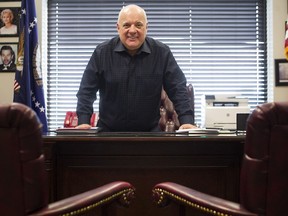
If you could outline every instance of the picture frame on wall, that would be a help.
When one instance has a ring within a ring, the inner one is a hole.
[[[275,59],[275,85],[278,86],[288,86],[288,61],[285,59]]]
[[[20,16],[21,11],[21,7],[0,7],[0,37],[11,37],[18,36],[19,34]]]
[[[18,44],[16,43],[4,43],[0,44],[0,73],[11,72],[15,72],[16,70],[16,62],[18,50]]]

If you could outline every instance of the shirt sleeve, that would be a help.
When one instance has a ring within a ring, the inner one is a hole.
[[[173,104],[178,115],[178,119],[180,123],[180,125],[185,124],[194,124],[194,107],[189,106],[191,105],[190,100],[187,89],[187,83],[186,78],[183,72],[178,65],[171,51],[168,52],[167,62],[167,66],[164,77],[164,88],[167,93],[168,96],[173,103]]]
[[[96,99],[96,94],[99,88],[99,73],[97,65],[97,49],[95,49],[95,50],[91,57],[83,74],[79,89],[76,95],[78,99],[77,104],[77,110],[76,108],[78,119],[78,125],[83,124],[90,124],[90,118],[93,112],[93,104]]]

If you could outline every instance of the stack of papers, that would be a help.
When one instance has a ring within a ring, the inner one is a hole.
[[[231,133],[235,133],[234,131],[218,129],[213,129],[199,128],[195,128],[193,129],[184,129],[176,130],[177,133],[185,133],[202,134],[220,134]]]

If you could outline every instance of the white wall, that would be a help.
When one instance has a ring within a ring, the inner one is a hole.
[[[272,24],[272,31],[268,31],[268,45],[271,49],[268,48],[269,53],[268,56],[268,62],[270,62],[270,66],[268,68],[268,72],[272,77],[270,84],[273,90],[272,94],[269,98],[273,101],[288,101],[288,87],[275,87],[274,74],[274,59],[281,58],[285,58],[284,53],[285,22],[287,18],[288,11],[287,6],[287,0],[267,0],[269,9],[268,14],[268,18],[267,22]],[[12,101],[13,93],[10,89],[13,82],[11,84],[11,79],[14,75],[11,73],[7,74],[0,74],[0,103]],[[42,25],[42,7],[47,0],[36,0],[36,7],[38,19],[39,41],[40,43],[42,40],[42,31],[41,33]],[[42,75],[45,77],[45,74]]]

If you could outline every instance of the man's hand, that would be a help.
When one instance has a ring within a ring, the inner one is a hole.
[[[180,131],[182,129],[194,129],[199,128],[195,125],[189,124],[184,124],[179,127]]]
[[[91,127],[91,125],[87,124],[82,124],[75,127],[77,129],[90,129]]]

